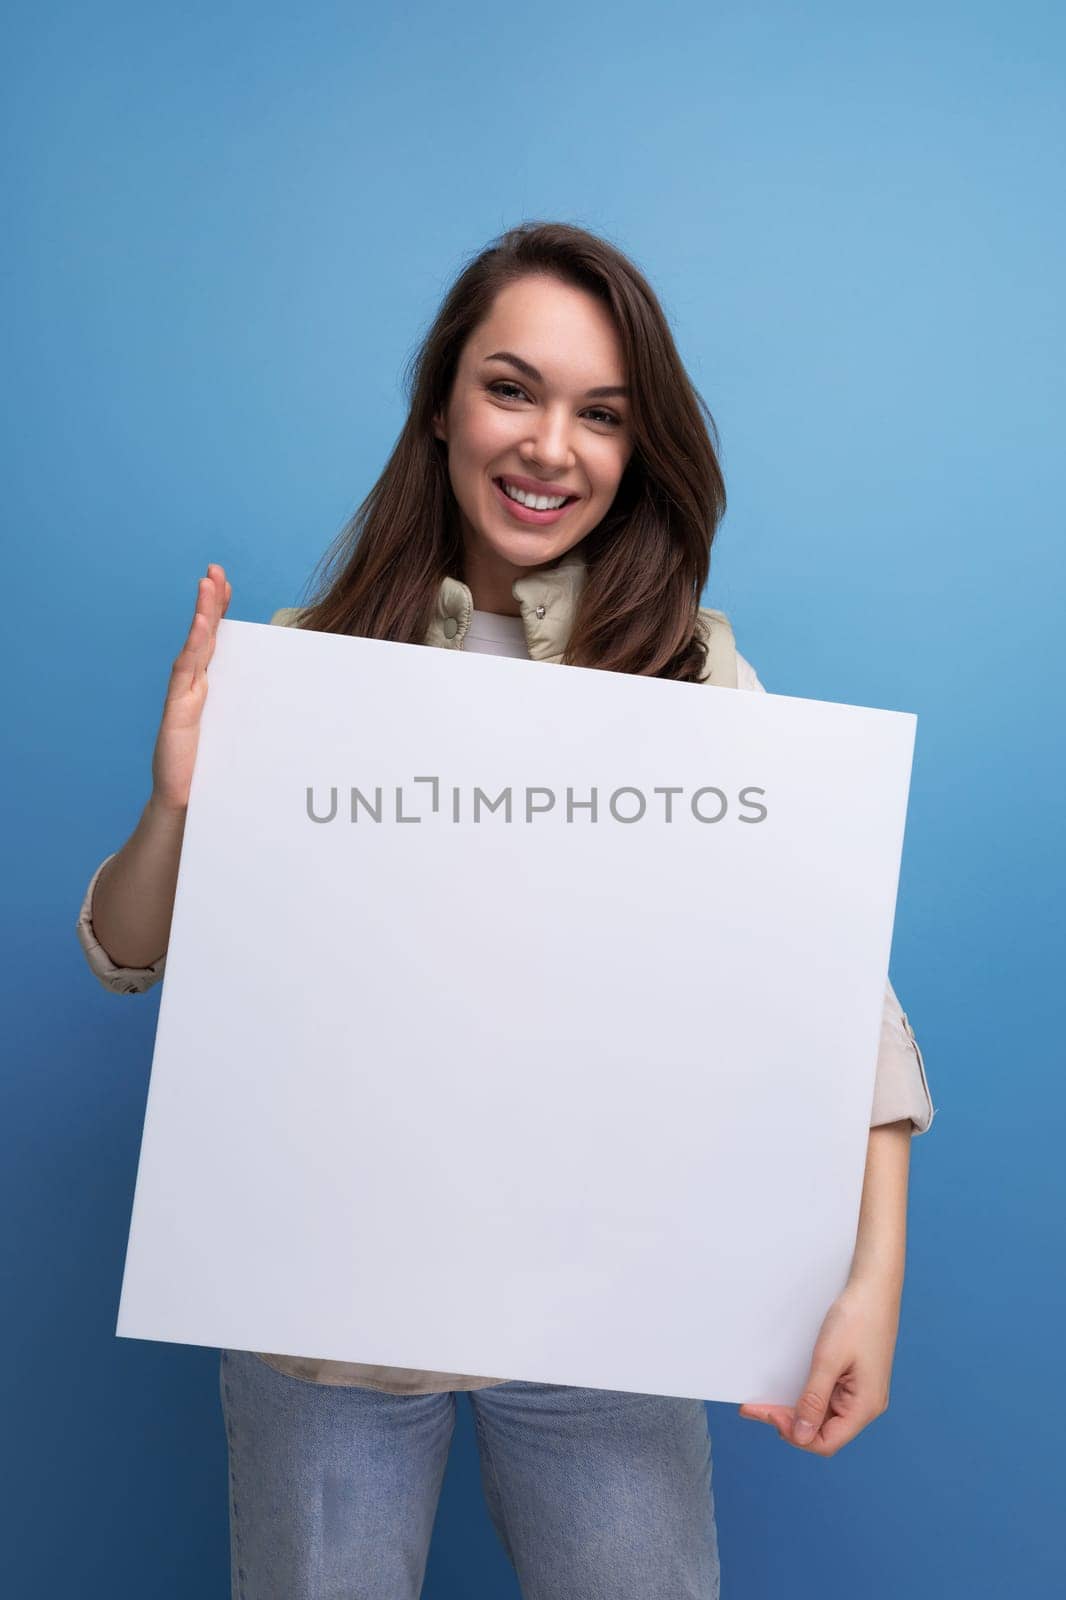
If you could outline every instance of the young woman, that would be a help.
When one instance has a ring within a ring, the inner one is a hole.
[[[416,357],[409,417],[380,479],[325,558],[312,603],[274,614],[279,624],[681,680],[763,688],[750,665],[734,653],[727,619],[699,605],[725,497],[713,421],[685,373],[657,298],[637,268],[606,241],[567,225],[529,224],[507,232],[460,273]],[[526,1596],[542,1600],[715,1597],[719,1571],[706,1408],[701,1401],[224,1349],[219,1377],[229,1448],[233,1596],[292,1600],[355,1593],[368,1600],[419,1595],[460,1390],[470,1392],[488,1508]],[[829,1457],[886,1409],[903,1279],[909,1143],[934,1117],[919,1049],[891,986],[887,984],[861,1215],[850,1281],[824,1319],[804,1391],[793,1406],[741,1406],[795,1447]],[[152,763],[153,790],[131,838],[93,873],[77,925],[92,970],[114,992],[143,992],[162,976],[209,660],[233,591],[221,567],[212,563],[201,580],[189,633],[174,663]]]

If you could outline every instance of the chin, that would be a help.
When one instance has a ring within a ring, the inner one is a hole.
[[[516,567],[532,568],[557,559],[568,550],[569,546],[542,538],[533,538],[515,542],[502,548],[493,542],[492,547],[501,559]]]
[[[576,541],[564,541],[555,536],[552,529],[502,530],[495,526],[488,532],[483,526],[477,529],[477,539],[482,549],[501,561],[520,567],[531,567],[554,559]]]

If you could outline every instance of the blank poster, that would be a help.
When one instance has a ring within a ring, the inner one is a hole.
[[[733,1402],[795,1400],[824,1314],[847,1280],[858,1218],[916,721],[911,714],[223,620],[212,660],[161,999],[117,1331],[131,1337]]]

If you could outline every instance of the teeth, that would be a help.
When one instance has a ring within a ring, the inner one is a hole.
[[[566,502],[568,496],[537,496],[529,494],[501,479],[501,486],[506,494],[511,498],[531,509],[542,510],[558,508]]]

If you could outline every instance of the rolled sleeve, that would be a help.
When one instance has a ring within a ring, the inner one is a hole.
[[[929,1091],[923,1056],[910,1023],[900,1004],[890,981],[886,981],[871,1120],[871,1127],[909,1118],[913,1122],[912,1135],[927,1132],[935,1115]]]
[[[117,994],[135,994],[144,992],[162,979],[166,960],[165,952],[151,965],[141,968],[125,967],[116,965],[96,938],[92,922],[92,906],[95,887],[103,868],[118,852],[113,852],[100,863],[91,878],[76,922],[76,932],[90,969],[105,988]]]

